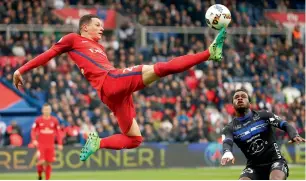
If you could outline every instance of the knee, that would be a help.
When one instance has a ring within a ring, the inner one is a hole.
[[[143,141],[143,137],[141,136],[135,136],[131,137],[133,140],[131,147],[132,146],[131,148],[136,148],[140,146]]]
[[[270,174],[270,175],[269,179],[272,180],[285,180],[286,178],[286,176],[284,172],[280,170],[273,170]]]

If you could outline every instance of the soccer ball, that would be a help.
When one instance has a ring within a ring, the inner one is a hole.
[[[231,14],[229,10],[226,6],[219,4],[215,4],[208,8],[205,15],[206,22],[209,27],[214,29],[219,30],[223,27],[227,27],[231,21]]]

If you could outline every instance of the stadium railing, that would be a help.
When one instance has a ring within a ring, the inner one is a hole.
[[[140,32],[140,36],[136,37],[141,37],[139,42],[138,42],[141,47],[146,47],[148,43],[147,42],[147,38],[148,34],[153,33],[162,33],[166,36],[171,33],[172,34],[183,34],[184,36],[184,43],[187,44],[189,35],[196,34],[200,34],[204,35],[211,34],[215,34],[218,32],[217,31],[207,27],[184,27],[162,26],[143,26],[139,24],[137,26]],[[240,27],[236,27],[232,28],[228,28],[227,32],[228,32],[229,35],[285,35],[286,37],[290,37],[291,32],[286,30],[286,29],[273,28],[269,27],[254,27],[250,28]]]

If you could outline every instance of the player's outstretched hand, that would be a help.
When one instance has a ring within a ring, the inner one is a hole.
[[[232,153],[233,152],[228,152],[230,151],[226,152],[225,152],[221,159],[221,165],[225,165],[228,163],[226,162],[232,161],[232,165],[233,163],[234,165],[235,159]]]
[[[17,69],[14,73],[13,78],[13,83],[16,88],[20,90],[21,90],[21,89],[23,86],[23,79],[19,71]]]
[[[63,149],[63,145],[58,145],[58,150],[62,151]]]
[[[291,140],[288,142],[291,143],[296,142],[298,144],[306,141],[304,140],[306,139],[301,138],[303,137],[297,136],[295,137]]]

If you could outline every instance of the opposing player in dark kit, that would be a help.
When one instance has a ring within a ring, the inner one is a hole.
[[[232,122],[225,126],[223,130],[223,155],[221,160],[221,164],[224,165],[228,162],[234,163],[235,159],[232,153],[233,142],[238,146],[247,158],[247,165],[240,176],[240,180],[282,180],[287,178],[289,174],[289,169],[287,164],[281,153],[275,137],[275,127],[283,130],[288,133],[290,139],[289,143],[295,142],[299,144],[301,142],[305,142],[305,139],[301,138],[293,127],[287,122],[283,120],[278,116],[270,112],[264,110],[260,111],[255,111],[250,109],[250,98],[245,89],[237,89],[233,96],[233,104],[235,109],[236,115]]]

